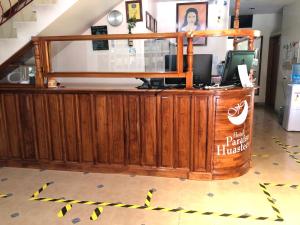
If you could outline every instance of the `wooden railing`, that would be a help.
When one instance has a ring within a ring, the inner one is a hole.
[[[10,0],[6,0],[9,6],[9,8],[7,9],[3,6],[5,5],[0,2],[1,16],[0,22],[0,26],[10,19],[12,17],[26,6],[32,2],[34,0],[18,0],[14,3]]]
[[[32,40],[35,47],[36,77],[36,87],[40,88],[47,87],[44,83],[45,77],[49,79],[57,77],[120,77],[127,78],[131,77],[140,78],[171,77],[175,78],[182,77],[186,78],[186,88],[193,88],[193,37],[218,37],[227,36],[237,38],[245,38],[249,39],[249,50],[253,50],[253,44],[254,38],[260,36],[260,32],[256,30],[246,29],[230,29],[228,30],[210,30],[189,32],[185,33],[181,32],[175,33],[162,33],[140,34],[125,34],[103,35],[87,35],[65,36],[34,37]],[[50,46],[51,42],[58,41],[76,41],[99,40],[149,39],[156,39],[159,38],[176,38],[177,44],[177,71],[171,72],[83,72],[79,71],[67,72],[53,72],[52,69]],[[187,72],[183,72],[183,39],[186,37],[188,41],[187,54],[188,67]]]
[[[62,36],[36,37],[32,38],[35,48],[36,76],[36,87],[44,87],[44,77],[50,78],[59,77],[127,77],[143,78],[172,77],[186,77],[186,73],[183,72],[183,39],[186,33],[154,33],[150,34],[124,34],[102,35],[86,35]],[[177,46],[177,71],[171,72],[163,72],[165,73],[157,72],[90,72],[82,72],[78,71],[68,72],[53,72],[51,66],[51,57],[50,46],[51,42],[58,41],[77,41],[100,40],[106,40],[147,39],[165,39],[168,38],[176,38]]]

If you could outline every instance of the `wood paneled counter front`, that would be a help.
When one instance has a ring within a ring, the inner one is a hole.
[[[26,89],[0,88],[0,165],[5,166],[32,167],[36,168],[104,172],[130,173],[196,179],[222,179],[239,176],[247,172],[250,166],[252,147],[253,102],[254,92],[252,88],[245,89],[239,88],[228,90],[178,90],[174,89],[158,90],[138,90],[134,88],[112,89],[70,89],[66,88],[56,89]]]

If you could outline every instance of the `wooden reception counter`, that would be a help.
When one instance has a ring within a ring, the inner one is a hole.
[[[252,147],[253,102],[254,91],[251,87],[246,89],[238,88],[227,90],[178,90],[174,89],[154,90],[138,90],[134,88],[107,88],[73,89],[64,88],[58,89],[0,88],[0,165],[5,166],[30,167],[48,169],[55,169],[98,172],[110,172],[175,177],[194,179],[223,179],[239,176],[247,172],[250,166]]]

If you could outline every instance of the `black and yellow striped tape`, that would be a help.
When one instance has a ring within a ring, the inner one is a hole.
[[[269,183],[262,183],[266,186],[277,187],[286,187],[296,189],[300,189],[300,185],[296,184],[285,184],[279,183],[281,184]]]
[[[94,220],[93,221],[97,220],[102,213],[103,211],[103,207],[97,207],[93,212],[91,216],[90,215],[90,220]]]
[[[98,207],[102,206],[106,206],[124,208],[138,209],[156,211],[170,212],[177,213],[194,214],[210,216],[216,216],[229,218],[250,219],[263,221],[261,220],[268,220],[282,222],[283,218],[281,217],[273,218],[261,216],[255,216],[248,214],[241,214],[223,213],[207,211],[189,210],[181,208],[177,208],[155,207],[147,206],[145,205],[125,204],[118,202],[119,203],[99,202],[90,201],[74,200],[69,200],[61,198],[58,199],[54,198],[43,198],[31,197],[29,200],[35,201],[48,202],[64,203],[73,204],[94,205],[98,206]],[[101,210],[99,209],[100,210],[100,214],[99,215],[101,214]]]
[[[272,137],[278,145],[279,145],[289,148],[300,148],[300,146],[298,145],[291,145],[285,144],[280,141],[278,137]],[[297,154],[299,154],[298,152]]]
[[[148,207],[150,207],[151,201],[153,196],[153,192],[156,191],[154,189],[150,189],[147,194],[146,201],[145,199],[145,204],[144,205]]]
[[[49,182],[45,184],[37,191],[33,193],[35,194],[32,195],[32,197],[37,198],[41,192],[45,190],[50,184],[53,184],[53,182]]]
[[[68,212],[72,209],[72,205],[70,204],[68,204],[65,206],[58,212],[57,216],[60,218],[64,217],[67,213]]]
[[[261,183],[259,184],[262,189],[264,194],[266,195],[267,199],[271,205],[271,206],[273,210],[276,214],[277,218],[283,220],[283,219],[281,215],[280,211],[277,207],[274,201],[271,196],[271,195],[268,191],[266,187],[266,185],[265,185]]]
[[[300,153],[297,152],[292,152],[288,150],[289,147],[287,146],[296,147],[298,146],[296,145],[292,146],[290,145],[286,145],[281,142],[277,137],[272,137],[276,144],[278,144],[284,151],[288,153],[291,158],[295,160],[296,163],[300,164],[300,159],[299,159],[296,157],[294,156]]]

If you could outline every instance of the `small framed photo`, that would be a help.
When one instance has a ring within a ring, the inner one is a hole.
[[[157,33],[157,21],[158,20],[154,19],[154,33]]]
[[[208,21],[208,2],[194,2],[190,3],[177,3],[177,14],[176,18],[177,26],[177,31],[180,32],[197,31],[202,30],[206,30]],[[207,45],[207,38],[203,37],[193,38],[193,44],[202,46]],[[187,41],[185,37],[184,44],[187,45]]]
[[[92,42],[93,50],[109,50],[109,45],[108,40],[93,40]],[[94,35],[107,34],[107,26],[92,26],[91,29],[91,34]]]
[[[139,0],[137,1],[127,1],[125,2],[126,8],[126,12],[127,22],[132,19],[133,19],[137,22],[143,21],[142,4],[143,3]]]
[[[147,10],[146,13],[146,27],[148,30],[152,30],[150,28],[152,27],[150,26],[151,24],[150,25],[151,20],[151,16],[149,12]]]

